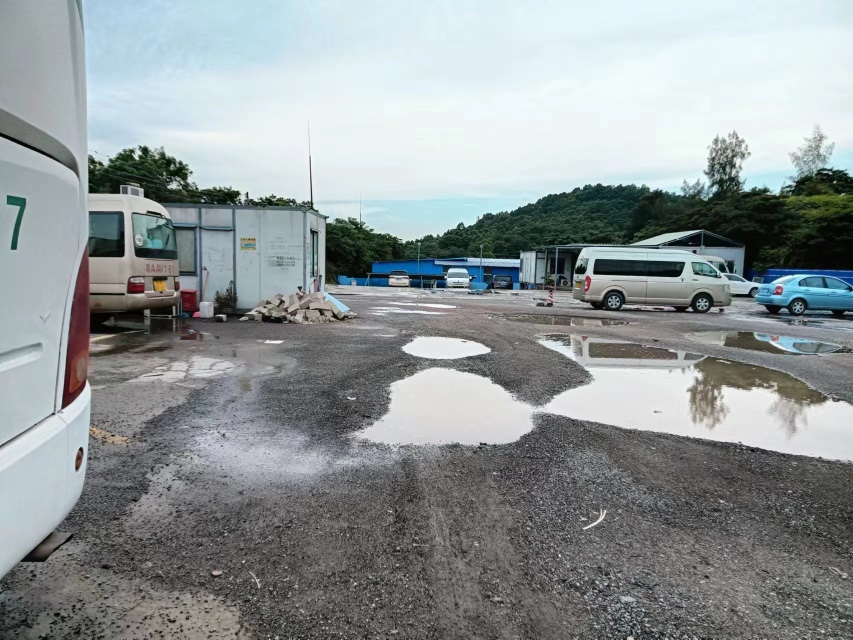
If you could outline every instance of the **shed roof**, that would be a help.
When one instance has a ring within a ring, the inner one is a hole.
[[[633,245],[643,246],[675,244],[691,246],[695,244],[690,241],[696,236],[703,236],[708,239],[712,240],[712,242],[704,242],[704,246],[717,246],[742,247],[742,244],[719,235],[705,230],[700,229],[686,231],[674,232],[662,234],[633,243]]]
[[[452,266],[463,267],[470,266],[479,267],[481,262],[479,257],[462,257],[460,258],[455,258],[435,259],[435,264],[442,266]],[[484,257],[482,260],[482,266],[487,267],[497,267],[518,268],[520,265],[520,259],[516,258],[505,259]]]

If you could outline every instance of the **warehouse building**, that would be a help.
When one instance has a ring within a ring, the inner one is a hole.
[[[394,270],[402,270],[408,273],[415,286],[420,286],[418,275],[423,276],[424,286],[431,285],[434,280],[440,282],[449,268],[465,268],[471,276],[474,276],[474,282],[488,284],[494,276],[510,276],[514,284],[519,282],[519,259],[509,259],[469,257],[459,258],[427,258],[386,261],[380,261],[372,263],[371,284],[381,284],[383,277],[387,284],[388,274]]]
[[[302,207],[266,207],[184,204],[163,204],[171,216],[175,228],[182,288],[198,290],[198,301],[212,301],[216,291],[224,292],[233,280],[240,309],[252,308],[262,299],[271,297],[277,293],[293,293],[300,287],[307,291],[322,289],[325,280],[326,217],[315,210]]]
[[[629,245],[568,244],[543,247],[520,253],[520,281],[523,288],[534,286],[539,287],[553,283],[556,278],[558,287],[569,287],[577,258],[583,248],[592,246],[661,249],[665,248],[689,251],[698,255],[720,258],[726,265],[729,271],[744,276],[745,248],[742,244],[706,230],[692,230],[658,235]]]

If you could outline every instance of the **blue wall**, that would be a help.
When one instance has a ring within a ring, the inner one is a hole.
[[[444,273],[446,267],[436,264],[434,258],[421,258],[420,263],[420,273],[418,269],[418,263],[417,259],[373,262],[372,271],[378,273],[388,273],[393,270],[404,270],[417,282],[415,274],[440,275]],[[510,276],[515,284],[519,281],[519,267],[491,267],[491,275],[501,275]],[[471,276],[475,276],[475,282],[482,282],[480,264],[459,262],[458,268],[465,268]],[[483,266],[483,272],[487,270],[489,266]]]
[[[764,282],[769,282],[781,277],[789,275],[797,275],[799,274],[832,276],[843,280],[849,284],[853,285],[853,271],[847,270],[818,270],[788,269],[774,268],[762,272],[751,270],[748,280],[755,276],[764,276]]]

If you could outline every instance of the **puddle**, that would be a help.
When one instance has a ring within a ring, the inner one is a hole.
[[[142,381],[155,380],[171,382],[183,380],[189,378],[212,378],[219,377],[232,372],[236,365],[230,361],[194,356],[187,361],[177,361],[156,368],[149,373],[144,374],[134,379],[136,381]]]
[[[413,309],[403,309],[396,307],[372,307],[373,315],[385,315],[390,313],[401,314],[410,314],[433,315],[445,315],[446,312],[417,310]]]
[[[432,359],[457,359],[485,354],[491,351],[488,347],[476,342],[454,338],[438,337],[419,337],[402,347],[404,352],[417,357]]]
[[[431,368],[391,384],[390,410],[383,418],[357,435],[362,438],[387,444],[450,444],[477,445],[481,443],[498,444],[513,442],[532,429],[532,407],[518,401],[508,392],[485,377],[449,369]]]
[[[550,336],[540,341],[541,345],[561,353],[589,369],[594,379],[590,384],[558,394],[542,411],[574,418],[625,427],[742,444],[787,453],[847,460],[853,459],[853,405],[836,402],[788,374],[774,370],[686,352],[585,336]]]
[[[799,337],[783,336],[758,332],[729,332],[707,331],[694,333],[691,337],[701,343],[776,354],[799,355],[815,355],[840,352],[850,352],[841,345]]]
[[[503,319],[518,322],[542,324],[556,326],[582,326],[586,327],[597,326],[617,326],[630,324],[624,320],[567,316],[563,315],[520,314],[518,315],[511,315],[497,316]]]

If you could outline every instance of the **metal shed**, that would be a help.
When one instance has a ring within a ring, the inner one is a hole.
[[[326,217],[315,210],[302,207],[268,207],[186,204],[163,204],[171,216],[176,230],[179,264],[183,289],[197,289],[199,301],[212,300],[216,291],[225,291],[233,280],[240,309],[252,308],[259,300],[281,293],[295,292],[301,285],[306,291],[322,287],[325,281]]]
[[[423,258],[419,259],[409,259],[373,262],[372,273],[377,276],[386,275],[393,270],[405,270],[413,280],[418,280],[417,275],[443,275],[450,268],[464,268],[475,278],[474,282],[489,282],[493,276],[502,275],[510,276],[515,284],[519,281],[519,259],[491,258],[482,257],[482,263],[480,257],[438,258]]]
[[[653,247],[660,248],[665,247],[690,251],[698,255],[720,257],[727,265],[729,271],[744,276],[745,246],[742,244],[709,231],[698,230],[675,232],[663,234],[634,243],[632,246]]]

